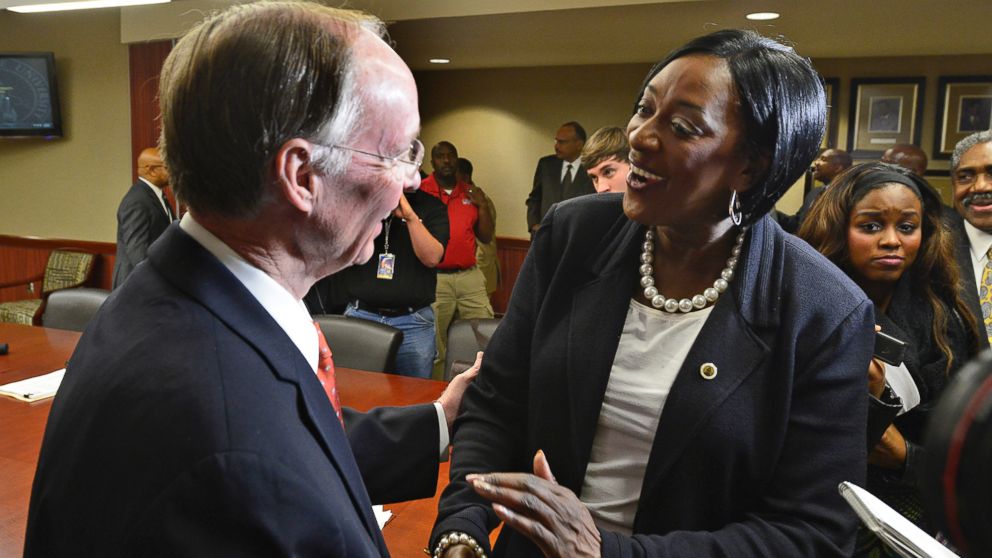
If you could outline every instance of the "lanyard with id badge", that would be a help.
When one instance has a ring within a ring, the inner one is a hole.
[[[378,264],[376,278],[379,279],[390,280],[394,277],[395,261],[395,255],[389,252],[389,236],[390,228],[393,218],[391,215],[386,221],[384,227],[384,240],[383,253],[379,254]]]

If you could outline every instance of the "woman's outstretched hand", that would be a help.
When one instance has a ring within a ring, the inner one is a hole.
[[[546,557],[600,557],[601,537],[589,511],[572,491],[557,484],[543,451],[538,451],[534,458],[534,474],[518,473],[495,473],[467,475],[466,479],[480,495],[492,501],[494,510],[506,525],[520,532],[537,545]]]

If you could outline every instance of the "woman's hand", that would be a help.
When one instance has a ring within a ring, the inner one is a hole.
[[[868,372],[868,386],[870,394],[877,398],[880,398],[886,386],[885,375],[885,364],[875,358],[872,358],[869,365]]]
[[[465,478],[480,495],[494,502],[493,509],[506,525],[520,532],[537,545],[546,557],[599,557],[601,542],[600,534],[588,510],[571,490],[556,484],[543,451],[538,451],[534,458],[534,475],[519,473],[492,473],[480,475],[469,475]]]
[[[904,466],[907,454],[906,441],[895,425],[890,425],[883,435],[881,439],[869,454],[868,459],[868,463],[882,468],[895,470],[900,469]]]

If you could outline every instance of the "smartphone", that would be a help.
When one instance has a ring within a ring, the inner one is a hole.
[[[893,366],[899,366],[903,362],[907,343],[880,331],[876,333],[873,356],[884,362]]]

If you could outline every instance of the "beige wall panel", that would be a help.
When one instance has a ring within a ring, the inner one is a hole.
[[[449,140],[458,148],[460,156],[470,159],[475,167],[475,180],[493,199],[498,209],[497,236],[527,237],[525,200],[530,191],[537,162],[540,157],[553,153],[553,135],[561,123],[571,120],[579,121],[589,134],[602,126],[613,125],[625,126],[641,81],[647,72],[649,64],[583,66],[418,72],[416,76],[419,90],[424,142],[428,149],[439,140]],[[429,159],[423,169],[431,173]]]
[[[44,14],[20,14],[0,10],[0,51],[53,51],[55,57],[65,136],[56,140],[0,140],[0,234],[51,237],[114,242],[116,229],[116,207],[131,182],[129,101],[127,47],[121,44],[119,9]]]

